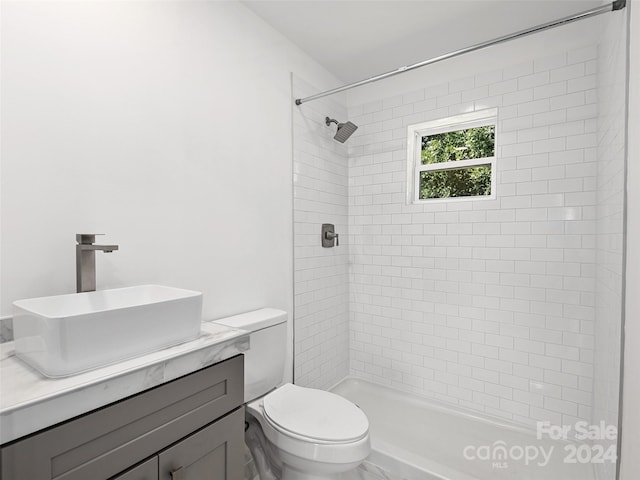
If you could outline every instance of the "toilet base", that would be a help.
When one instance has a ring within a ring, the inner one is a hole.
[[[282,473],[281,480],[339,480],[342,474],[357,468],[361,461],[346,463],[331,463],[317,462],[304,459],[280,450],[278,453],[282,463]]]
[[[281,480],[339,480],[341,474],[317,474],[306,472],[299,471],[288,466],[284,464],[282,472]]]

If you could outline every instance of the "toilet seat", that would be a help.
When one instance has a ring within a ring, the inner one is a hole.
[[[265,417],[271,425],[282,433],[304,441],[327,444],[346,444],[359,441],[368,435],[368,419],[361,409],[347,400],[335,394],[320,390],[301,387],[291,384],[286,384],[264,397],[263,406]]]
[[[353,463],[354,468],[370,454],[370,441],[367,417],[358,407],[332,393],[285,384],[265,396],[246,404],[247,412],[258,420],[267,439],[277,448],[282,459],[287,458],[288,462],[307,461],[331,464],[335,466]],[[340,399],[336,403],[340,405],[343,399],[350,408],[334,407],[340,419],[345,419],[343,415],[353,415],[364,422],[336,434],[328,435],[326,431],[300,428],[304,423],[296,423],[295,416],[287,417],[286,406],[293,408],[298,416],[319,418],[309,407],[306,411],[296,401],[300,402],[308,394],[312,402],[320,398],[333,398],[308,392],[299,393],[298,389],[334,395]],[[266,414],[265,403],[269,404],[270,416]],[[271,417],[274,417],[284,425],[279,424]],[[315,438],[314,436],[324,436],[325,439]],[[334,440],[339,437],[346,440]]]

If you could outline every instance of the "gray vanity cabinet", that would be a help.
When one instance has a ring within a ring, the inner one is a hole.
[[[158,457],[156,455],[150,459],[135,467],[120,475],[118,475],[110,480],[156,480],[158,477]]]
[[[159,454],[159,480],[198,480],[239,479],[243,478],[244,432],[244,409],[240,409],[183,440]]]
[[[243,404],[243,356],[239,355],[225,361],[169,382],[14,442],[3,446],[0,451],[0,480],[241,480],[243,475],[244,408]]]
[[[243,478],[243,456],[244,409],[239,409],[234,412],[184,439],[143,463],[110,480],[202,480],[239,479]]]

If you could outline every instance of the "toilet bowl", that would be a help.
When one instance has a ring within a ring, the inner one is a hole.
[[[333,393],[286,383],[282,385],[286,347],[286,327],[287,313],[276,309],[267,308],[227,318],[216,323],[250,331],[250,350],[245,353],[245,402],[247,419],[246,442],[255,460],[261,480],[331,480],[359,465],[370,454],[369,422],[363,411],[353,403]]]
[[[282,466],[282,480],[321,479],[335,478],[335,475],[357,467],[370,453],[370,442],[367,417],[357,406],[343,398],[329,392],[286,384],[263,397],[247,404],[247,413],[255,418],[262,428],[262,432],[274,449]]]

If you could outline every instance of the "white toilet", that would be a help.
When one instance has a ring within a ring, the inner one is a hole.
[[[278,309],[267,308],[220,320],[215,323],[250,331],[250,351],[245,352],[245,402],[249,428],[246,432],[247,443],[252,453],[262,480],[276,479],[289,480],[320,480],[337,479],[339,474],[357,467],[370,453],[369,425],[367,417],[356,405],[333,393],[289,384],[282,384],[286,354],[286,330],[287,313]]]

